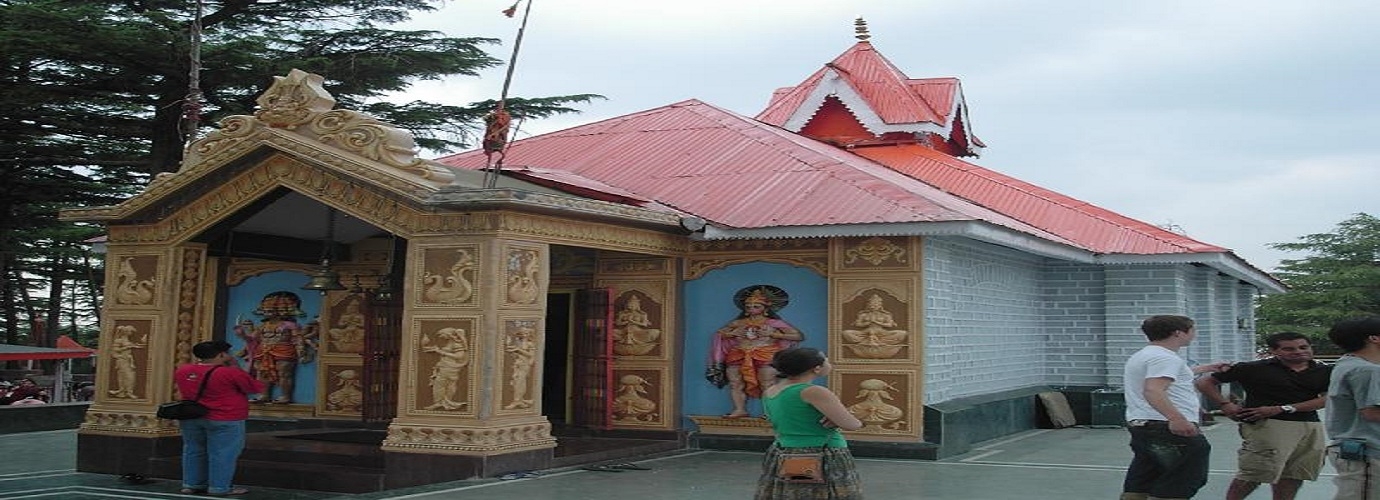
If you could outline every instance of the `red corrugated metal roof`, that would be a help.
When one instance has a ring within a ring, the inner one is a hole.
[[[962,199],[843,150],[692,99],[672,105],[513,142],[504,157],[507,167],[537,171],[563,171],[562,182],[574,184],[574,176],[591,180],[586,186],[604,184],[616,187],[622,197],[651,199],[722,226],[733,228],[948,221],[986,221],[1063,244],[1063,238]],[[478,150],[440,158],[441,163],[459,168],[476,169],[485,166],[485,156]]]
[[[856,148],[854,152],[939,188],[1073,241],[1082,247],[1098,253],[1151,254],[1207,252],[1223,252],[1227,249],[1202,242],[1019,180],[919,145],[890,146]]]
[[[963,105],[959,80],[955,78],[910,79],[888,60],[877,52],[869,42],[860,41],[798,85],[776,90],[766,108],[754,118],[766,123],[783,127],[806,108],[812,115],[824,102],[812,102],[811,97],[818,99],[826,93],[817,92],[827,76],[834,74],[863,101],[863,105],[883,123],[897,126],[916,125],[914,132],[937,132],[935,128],[925,129],[917,125],[927,124],[941,130],[956,128],[964,151],[975,155],[977,150],[966,148],[967,143],[980,148],[983,144],[967,130],[968,126],[960,116]],[[873,130],[880,136],[882,131]],[[865,110],[852,110],[856,113]]]

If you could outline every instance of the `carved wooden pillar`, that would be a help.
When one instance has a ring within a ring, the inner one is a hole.
[[[627,257],[624,253],[618,257],[600,256],[595,286],[613,288],[615,317],[612,332],[615,358],[614,375],[613,426],[622,429],[674,430],[679,423],[676,418],[679,412],[675,397],[675,372],[681,341],[677,329],[676,260],[670,257],[652,256]]]
[[[205,245],[191,243],[175,246],[123,243],[124,236],[133,232],[130,228],[112,227],[106,270],[107,283],[97,370],[95,399],[79,429],[79,470],[90,472],[147,472],[147,456],[176,455],[177,441],[171,438],[179,433],[176,422],[155,418],[156,405],[173,399],[172,373],[177,365],[191,361],[189,347],[205,337],[210,304],[204,299],[214,281],[214,270],[207,270]]]
[[[828,383],[853,414],[863,419],[864,429],[849,433],[849,439],[887,441],[921,441],[923,428],[923,348],[920,240],[912,237],[839,238],[831,242],[830,259],[831,335],[829,356],[835,367]]]
[[[410,289],[404,309],[403,339],[399,407],[382,448],[390,453],[388,468],[427,468],[436,454],[470,458],[448,462],[452,475],[487,476],[510,464],[531,469],[549,463],[555,441],[540,408],[540,386],[549,253],[548,245],[486,236],[417,237],[410,239],[406,285]],[[521,453],[521,460],[492,461],[489,457]],[[428,471],[414,471],[424,477]]]

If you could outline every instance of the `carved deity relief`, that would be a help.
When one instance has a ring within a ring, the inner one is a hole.
[[[429,249],[424,252],[424,268],[421,282],[423,303],[440,304],[461,304],[471,302],[475,293],[474,277],[477,272],[477,263],[474,247]]]
[[[893,299],[891,302],[902,306],[898,310],[902,316],[901,321],[897,320],[887,308],[886,302],[883,297],[884,292],[874,290],[866,294],[866,303],[856,314],[852,323],[842,331],[843,346],[850,350],[852,357],[871,359],[890,359],[895,357],[906,347],[909,334],[902,326],[905,319],[905,304]],[[846,310],[856,301],[845,306]]]
[[[363,352],[366,322],[366,318],[361,311],[362,296],[352,294],[347,296],[332,308],[333,317],[329,321],[327,327],[327,345],[331,353],[358,354]]]
[[[892,393],[900,393],[899,389],[881,379],[871,378],[858,383],[859,391],[854,398],[862,400],[848,407],[849,411],[863,422],[864,426],[858,432],[882,432],[902,430],[907,424],[903,419],[905,415],[905,410],[886,402],[893,400]]]
[[[334,370],[328,370],[330,385],[333,389],[327,394],[325,407],[327,411],[343,413],[358,413],[362,412],[363,394],[361,387],[361,377],[357,369],[351,367],[346,369]]]
[[[112,386],[108,389],[108,393],[112,398],[139,399],[138,395],[135,391],[138,385],[138,370],[146,354],[139,355],[136,351],[146,349],[148,344],[148,335],[147,330],[140,332],[139,328],[131,324],[118,324],[114,329],[114,336],[110,349],[110,357],[114,374]],[[138,341],[133,340],[136,336],[140,337]]]
[[[644,310],[643,306],[642,293],[630,291],[622,294],[615,302],[616,314],[612,331],[614,352],[621,356],[643,356],[653,352],[661,343],[661,331],[657,326],[661,312],[660,305],[648,299],[650,310]]]
[[[846,267],[853,268],[879,267],[908,267],[908,258],[906,248],[888,239],[879,237],[873,237],[861,241],[854,245],[845,248],[843,262]]]
[[[642,375],[631,373],[627,373],[619,377],[613,404],[613,420],[628,422],[650,422],[659,420],[658,403],[647,396],[657,394],[654,389],[654,384]]]
[[[508,250],[506,261],[507,302],[513,304],[535,304],[541,294],[539,276],[541,265],[538,250],[513,248]]]
[[[421,359],[429,361],[430,373],[428,380],[430,388],[430,403],[421,409],[450,411],[469,409],[468,370],[471,359],[472,334],[464,328],[449,326],[433,329],[429,334],[423,333],[420,344]]]
[[[157,257],[151,256],[144,257],[126,257],[120,260],[117,270],[114,297],[117,304],[128,305],[152,305],[156,290],[156,282],[152,278],[157,265]],[[147,276],[146,280],[140,277]]]
[[[506,333],[504,341],[505,364],[508,374],[508,383],[510,388],[506,404],[502,407],[508,410],[533,408],[535,403],[532,397],[534,379],[533,375],[537,354],[538,345],[536,320],[508,320],[506,324]]]

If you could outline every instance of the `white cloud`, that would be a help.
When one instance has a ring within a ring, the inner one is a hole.
[[[867,18],[874,46],[911,77],[956,76],[962,79],[977,134],[989,144],[981,165],[1151,223],[1180,225],[1197,239],[1233,249],[1261,268],[1272,269],[1281,255],[1267,246],[1330,230],[1353,213],[1371,210],[1380,152],[1371,123],[1380,112],[1380,69],[1373,62],[1374,47],[1380,46],[1380,3],[1356,0],[1318,2],[1146,0],[1107,1],[935,0],[706,0],[691,2],[632,0],[545,0],[535,3],[511,90],[517,96],[599,93],[610,99],[585,106],[586,113],[523,124],[528,133],[541,133],[694,98],[750,116],[759,111],[775,88],[795,84],[853,44],[853,17]],[[490,53],[506,62],[520,20],[501,16],[509,0],[450,1],[441,12],[419,18],[411,27],[441,30],[449,35],[502,38]],[[421,83],[406,96],[457,105],[498,97],[504,70],[496,67],[481,78]]]

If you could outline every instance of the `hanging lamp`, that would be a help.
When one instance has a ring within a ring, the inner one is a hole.
[[[328,291],[348,289],[341,283],[339,273],[331,268],[331,260],[334,248],[335,212],[334,208],[327,206],[327,215],[326,236],[323,241],[321,263],[317,270],[311,274],[307,283],[300,288],[307,290],[319,290],[323,295]]]

